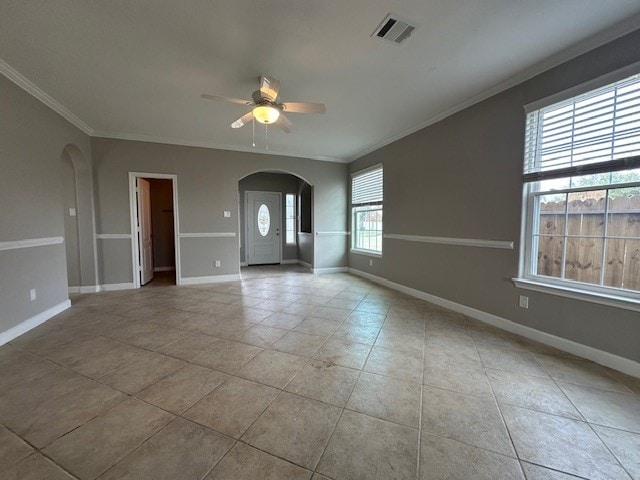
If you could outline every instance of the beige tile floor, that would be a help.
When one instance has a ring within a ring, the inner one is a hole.
[[[0,478],[5,479],[192,479],[529,479],[640,479],[640,381],[346,274],[314,276],[300,268],[256,267],[243,270],[243,282],[177,288],[162,277],[140,290],[74,296],[73,307],[0,349]]]

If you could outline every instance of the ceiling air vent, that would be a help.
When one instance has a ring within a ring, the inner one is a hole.
[[[392,42],[396,44],[402,44],[412,33],[416,28],[398,16],[391,13],[385,18],[374,32],[372,37],[378,38]]]

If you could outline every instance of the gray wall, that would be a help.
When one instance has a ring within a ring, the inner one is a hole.
[[[370,257],[349,254],[349,266],[425,292],[517,322],[524,325],[640,362],[640,325],[638,313],[516,288],[510,279],[517,276],[522,198],[522,172],[525,122],[524,105],[579,84],[640,60],[640,30],[555,68],[437,123],[350,163],[351,172],[380,162],[384,163],[384,232],[389,233],[515,241],[515,249],[511,251],[416,243],[385,239],[382,259],[373,258],[373,267],[369,266]],[[517,308],[519,294],[529,295],[529,310]]]
[[[173,198],[172,183],[170,179],[149,179],[151,187],[150,191],[153,241],[153,248],[154,268],[169,267],[175,267],[175,245],[173,211]]]
[[[77,145],[75,153],[83,155],[88,165],[91,161],[89,137],[43,104],[4,77],[0,76],[0,206],[0,241],[12,241],[48,237],[65,236],[64,207],[64,182],[69,171],[63,169],[62,154],[68,144]],[[66,249],[64,244],[0,251],[0,333],[68,299],[68,288],[66,266]],[[92,258],[93,234],[90,239],[83,238]],[[90,283],[94,262],[90,258],[87,278]],[[37,299],[30,302],[29,291],[32,287],[36,289]],[[90,181],[83,189],[90,188]]]
[[[238,180],[259,171],[277,171],[292,174],[304,179],[314,186],[314,220],[316,229],[329,231],[346,230],[347,213],[347,165],[292,157],[286,157],[113,139],[91,138],[96,183],[97,232],[105,234],[130,233],[128,172],[165,173],[178,175],[179,233],[202,233],[239,232]],[[238,237],[181,237],[180,244],[182,277],[196,277],[239,273],[240,254]],[[104,239],[99,242],[99,258],[102,284],[132,282],[130,239]],[[317,267],[341,267],[347,264],[346,244],[344,238],[334,237],[316,238],[316,248],[323,253],[316,256]],[[222,217],[225,210],[232,212],[231,218]],[[221,260],[221,267],[214,268],[214,260]]]
[[[281,215],[282,221],[281,228],[282,260],[298,260],[298,252],[297,239],[295,244],[287,244],[285,232],[285,219],[286,215],[285,204],[285,193],[293,194],[297,196],[299,179],[293,175],[273,173],[259,172],[251,175],[239,181],[239,198],[240,230],[240,257],[242,262],[246,262],[245,251],[246,234],[245,209],[245,191],[255,191],[278,192],[282,194],[281,199]]]

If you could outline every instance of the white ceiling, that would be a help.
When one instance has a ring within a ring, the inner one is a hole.
[[[269,151],[339,161],[352,159],[534,73],[638,27],[640,19],[639,0],[315,0],[91,0],[1,0],[0,11],[0,71],[67,109],[93,135],[150,140],[251,151],[251,126],[232,130],[228,125],[248,110],[242,106],[200,99],[201,92],[249,99],[262,72],[280,78],[282,100],[324,102],[328,108],[325,115],[288,114],[297,129],[290,135],[274,128],[269,131]],[[369,37],[389,11],[417,23],[419,27],[401,47]],[[257,129],[256,151],[264,149],[264,127]]]

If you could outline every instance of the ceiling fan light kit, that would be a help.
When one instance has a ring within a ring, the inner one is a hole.
[[[256,121],[263,124],[271,124],[276,122],[280,116],[280,110],[272,106],[268,105],[259,105],[253,108],[253,115]]]
[[[200,97],[211,100],[221,100],[240,105],[251,107],[252,109],[241,117],[229,125],[233,128],[240,128],[252,121],[256,121],[262,124],[267,125],[274,124],[279,126],[285,133],[291,133],[293,126],[292,122],[282,112],[293,113],[306,113],[323,114],[327,111],[325,105],[320,103],[300,102],[277,102],[279,93],[280,81],[273,77],[262,75],[260,78],[260,89],[252,93],[252,100],[245,100],[236,98],[206,94],[202,94]]]

